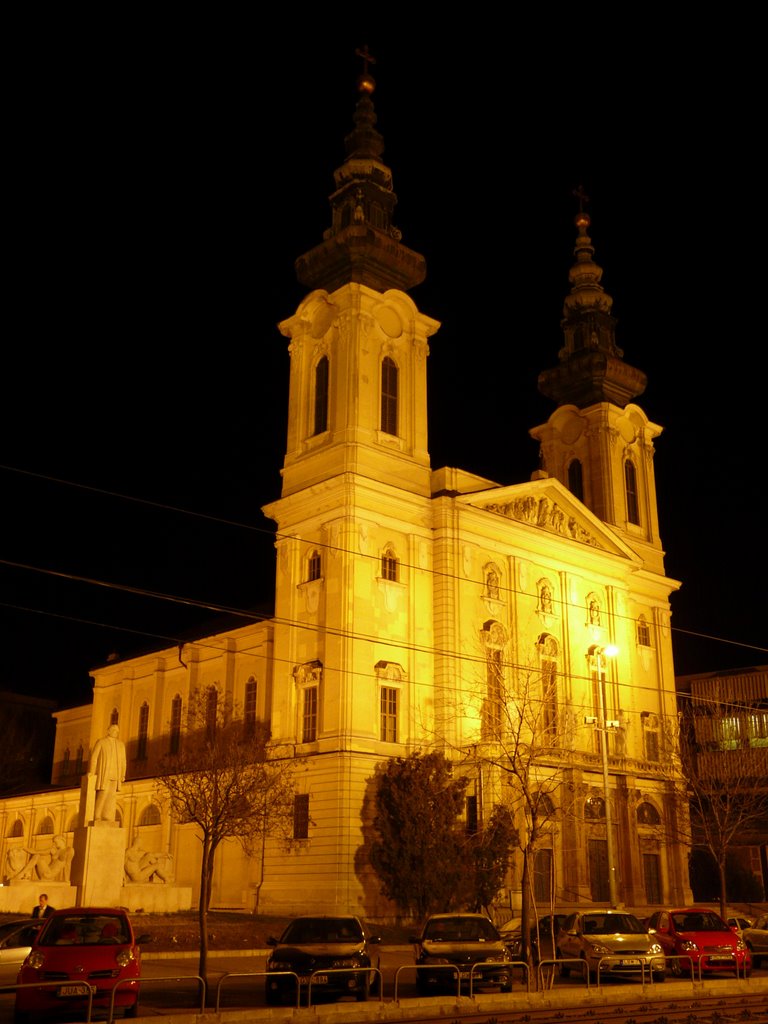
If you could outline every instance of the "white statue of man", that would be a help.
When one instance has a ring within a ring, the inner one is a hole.
[[[109,727],[106,736],[98,740],[93,747],[88,773],[96,777],[95,787],[96,791],[94,820],[115,821],[116,815],[116,794],[120,790],[126,774],[126,758],[125,745],[119,738],[119,728],[114,724]]]

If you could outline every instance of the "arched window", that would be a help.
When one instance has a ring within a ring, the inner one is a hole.
[[[554,819],[556,814],[555,807],[550,797],[546,792],[538,791],[535,796],[535,806],[537,816],[540,822],[545,821],[550,822]]]
[[[485,570],[485,597],[498,601],[500,594],[500,576],[497,568],[493,565],[488,565]]]
[[[385,580],[394,581],[398,581],[398,560],[392,547],[388,546],[382,554],[381,559],[381,578]]]
[[[116,707],[111,710],[110,716],[110,725],[119,725],[119,712]]]
[[[137,747],[137,753],[136,755],[138,760],[146,760],[147,756],[148,733],[149,723],[149,706],[147,702],[143,702],[140,708],[139,713]]]
[[[315,549],[308,558],[308,580],[312,581],[321,579],[322,569],[321,554]]]
[[[503,725],[504,699],[504,663],[503,658],[506,635],[500,623],[490,620],[483,626],[483,640],[486,656],[486,691],[481,710],[481,735],[484,740],[499,741]]]
[[[650,633],[650,628],[647,620],[645,616],[641,614],[637,620],[637,644],[641,646],[651,646]]]
[[[557,641],[554,637],[548,634],[543,634],[538,639],[541,686],[540,700],[539,731],[542,737],[548,742],[553,742],[558,732],[558,669],[559,649]]]
[[[627,519],[630,524],[640,525],[639,508],[637,486],[637,476],[636,469],[633,463],[630,459],[626,459],[624,463],[625,487],[627,511]]]
[[[585,818],[592,820],[605,820],[605,802],[602,797],[592,796],[585,801],[584,812]]]
[[[393,435],[397,435],[398,429],[398,369],[394,361],[388,356],[382,360],[381,369],[381,428],[382,432]]]
[[[79,813],[74,813],[76,814],[71,815],[66,828],[66,832],[73,832],[79,825]]]
[[[257,684],[254,678],[250,677],[245,684],[244,707],[244,728],[246,735],[253,735],[255,731],[256,721],[257,699]]]
[[[539,613],[549,615],[554,614],[554,605],[552,587],[548,579],[543,579],[538,582],[539,596]]]
[[[328,400],[329,378],[329,361],[327,356],[322,356],[316,365],[315,372],[314,417],[314,435],[320,434],[328,430]]]
[[[50,815],[46,815],[41,821],[38,827],[37,832],[38,835],[53,835],[54,831],[54,825],[53,820]]]
[[[568,466],[568,488],[579,500],[584,501],[583,484],[583,475],[582,464],[579,459],[573,459]]]
[[[18,838],[24,836],[24,831],[23,822],[18,818],[12,822],[8,831],[8,838]]]
[[[140,816],[138,823],[139,826],[146,826],[159,825],[161,822],[161,816],[159,808],[154,804],[148,804],[143,810]]]
[[[318,721],[318,686],[305,686],[302,692],[302,742],[306,743],[316,741],[317,737]]]
[[[170,729],[169,744],[169,754],[174,755],[179,754],[180,743],[182,712],[182,699],[180,695],[176,694],[171,703]]]
[[[637,806],[637,819],[638,825],[655,826],[661,824],[661,817],[657,809],[649,801],[644,801]]]

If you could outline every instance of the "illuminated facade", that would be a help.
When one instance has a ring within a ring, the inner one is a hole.
[[[565,342],[557,368],[541,374],[540,389],[557,404],[549,420],[530,431],[541,445],[541,466],[527,482],[505,486],[457,468],[431,469],[427,432],[427,356],[439,323],[420,312],[407,293],[427,273],[423,258],[403,245],[391,219],[395,198],[371,99],[374,83],[364,74],[344,162],[335,174],[331,225],[322,243],[296,261],[299,280],[309,290],[294,315],[279,324],[291,357],[287,446],[280,497],[263,510],[277,524],[275,618],[95,670],[93,708],[59,713],[53,782],[74,785],[94,742],[116,718],[128,745],[129,779],[119,799],[122,823],[146,832],[145,846],[173,853],[177,882],[196,886],[197,847],[155,804],[152,774],[158,758],[182,740],[183,709],[195,689],[213,686],[230,694],[244,712],[269,721],[274,740],[290,746],[298,770],[293,843],[267,842],[264,858],[247,858],[235,845],[222,851],[214,884],[214,906],[258,907],[265,912],[356,912],[371,919],[392,914],[365,857],[375,768],[391,757],[438,747],[471,776],[467,820],[482,825],[499,800],[512,803],[521,829],[526,819],[498,765],[505,736],[528,709],[537,753],[530,766],[533,786],[545,790],[550,819],[535,855],[535,886],[541,899],[551,890],[559,906],[608,901],[604,798],[610,799],[619,899],[629,907],[689,899],[687,862],[665,747],[676,709],[668,598],[678,584],[664,575],[653,469],[654,440],[661,431],[632,400],[644,390],[644,375],[624,362],[582,213],[564,319]],[[65,831],[78,811],[76,788],[3,804],[5,844],[13,827],[31,840],[42,815],[55,817],[54,831]],[[608,795],[594,723],[599,694],[607,737]],[[520,863],[514,862],[505,899],[513,907],[519,897]],[[600,659],[608,644],[618,645],[618,658]]]

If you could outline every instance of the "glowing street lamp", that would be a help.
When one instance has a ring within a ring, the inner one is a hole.
[[[585,724],[592,724],[599,731],[605,804],[606,846],[609,886],[609,895],[611,908],[616,908],[618,903],[615,853],[609,785],[607,733],[617,731],[620,723],[615,720],[606,720],[604,681],[604,659],[618,655],[618,649],[615,645],[597,646],[590,647],[589,653],[594,656],[597,676],[598,706],[599,716],[585,716]]]

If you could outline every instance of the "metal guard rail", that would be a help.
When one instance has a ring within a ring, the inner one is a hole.
[[[59,988],[65,983],[60,980],[48,982],[37,982],[31,983],[0,986],[0,992],[9,991],[17,991],[21,989]],[[87,994],[88,1001],[87,1014],[85,1024],[90,1024],[92,1019],[93,999],[97,989],[85,981],[80,982],[70,982],[70,984],[77,985],[88,991],[83,991],[83,999]],[[113,1011],[111,1007],[108,1024],[112,1024]]]
[[[456,981],[456,994],[459,999],[461,995],[461,972],[458,966],[450,964],[409,964],[396,968],[394,983],[394,1001],[398,1002],[398,989],[401,972],[433,970],[437,968],[443,971],[452,973]],[[469,997],[474,998],[473,986],[476,974],[483,974],[478,968],[490,966],[497,967],[509,966],[513,968],[523,968],[526,975],[526,985],[530,992],[530,986],[529,969],[527,963],[519,961],[502,960],[504,961],[479,961],[471,965],[469,972]]]

